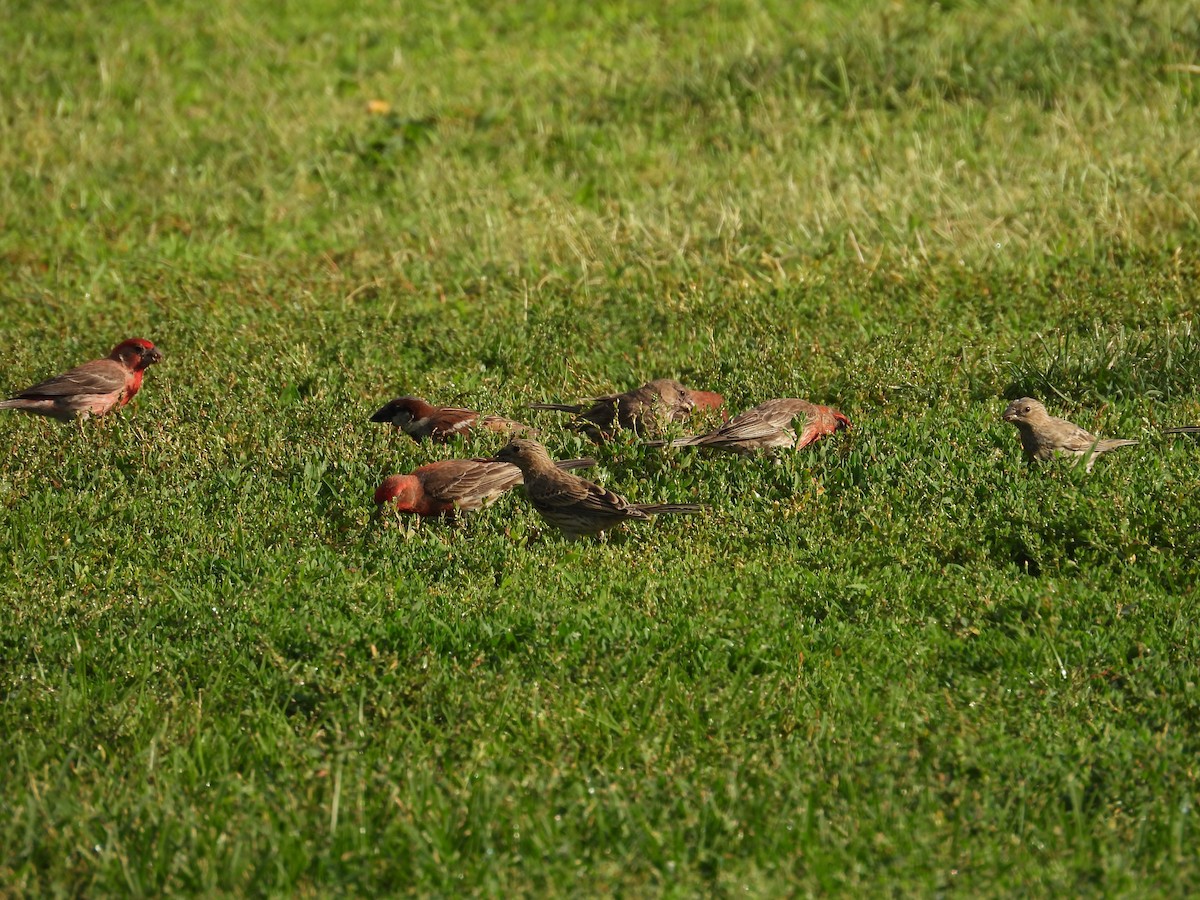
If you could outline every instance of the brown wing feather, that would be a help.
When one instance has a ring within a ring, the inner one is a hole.
[[[51,399],[80,394],[109,394],[120,390],[125,386],[128,373],[125,367],[113,360],[104,359],[89,362],[58,376],[46,380],[14,395],[14,399]]]
[[[1058,428],[1055,435],[1060,448],[1074,452],[1086,452],[1099,442],[1098,438],[1081,427],[1066,420],[1054,417],[1053,421]]]
[[[480,497],[505,491],[521,482],[521,473],[517,467],[487,459],[471,459],[467,460],[447,460],[454,465],[442,464],[437,471],[437,476],[426,481],[425,490],[430,497],[440,502],[453,502],[471,497]]]

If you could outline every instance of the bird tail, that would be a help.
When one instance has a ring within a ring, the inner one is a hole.
[[[660,514],[694,514],[702,512],[707,508],[703,505],[699,504],[689,504],[670,503],[666,504],[640,504],[637,508],[644,513],[653,515]]]
[[[1200,434],[1200,425],[1192,425],[1190,426],[1179,426],[1162,429],[1164,434]],[[0,404],[0,408],[2,408],[4,404]]]
[[[585,408],[580,404],[564,404],[542,403],[529,404],[528,408],[535,410],[543,410],[567,412],[574,414],[581,412]]]
[[[1126,439],[1111,439],[1099,441],[1095,446],[1095,452],[1105,452],[1123,447],[1136,445],[1139,441]]]
[[[596,459],[592,458],[576,458],[577,459],[556,460],[555,465],[562,470],[570,470],[595,467],[598,464]]]
[[[681,447],[694,446],[703,442],[705,435],[692,435],[674,439],[660,439],[645,442],[646,446],[655,447]]]
[[[19,399],[15,398],[6,400],[0,401],[0,409],[10,409],[19,408],[23,401]]]

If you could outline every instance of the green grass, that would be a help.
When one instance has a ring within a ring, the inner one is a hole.
[[[1200,6],[1192,2],[501,4],[216,3],[16,5],[0,20],[0,335],[0,391],[15,390],[141,334],[165,351],[134,404],[114,419],[66,427],[9,413],[0,423],[0,698],[0,894],[502,895],[894,894],[1187,895],[1199,887],[1198,845],[1200,440],[1161,437],[1162,425],[1200,423],[1197,98]],[[398,391],[538,420],[555,455],[599,455],[597,480],[641,501],[703,501],[712,512],[629,528],[606,543],[569,543],[546,531],[517,493],[460,528],[375,521],[369,498],[380,479],[443,455],[491,452],[494,442],[430,450],[369,425],[369,412]],[[779,463],[617,443],[597,450],[524,404],[607,392],[666,375],[724,392],[735,409],[778,395],[835,403],[857,427]],[[1065,465],[1028,469],[1002,407],[1025,393],[1090,429],[1143,442],[1099,461],[1090,477]]]

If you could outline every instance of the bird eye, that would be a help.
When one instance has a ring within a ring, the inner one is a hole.
[[[1028,405],[1024,407],[1023,412],[1027,413],[1031,412],[1032,407]]]

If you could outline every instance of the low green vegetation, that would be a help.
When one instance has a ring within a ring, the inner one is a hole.
[[[1200,6],[1193,2],[781,3],[272,4],[15,4],[0,20],[0,335],[0,391],[14,391],[142,335],[165,352],[132,407],[77,426],[0,413],[0,699],[0,894],[423,895],[1190,894],[1198,888],[1200,439],[1162,436],[1161,426],[1200,422],[1198,65]],[[461,526],[376,520],[369,501],[380,478],[447,455],[492,453],[495,439],[430,449],[366,422],[376,406],[399,392],[536,421],[555,456],[597,455],[596,480],[640,502],[705,502],[710,512],[627,527],[603,543],[562,541],[514,494]],[[598,449],[525,404],[616,391],[661,375],[725,393],[734,411],[774,396],[800,396],[843,409],[856,428],[779,461],[649,448],[627,439]],[[1090,476],[1065,464],[1029,469],[1001,410],[1022,394],[1098,433],[1142,442],[1101,459]]]

